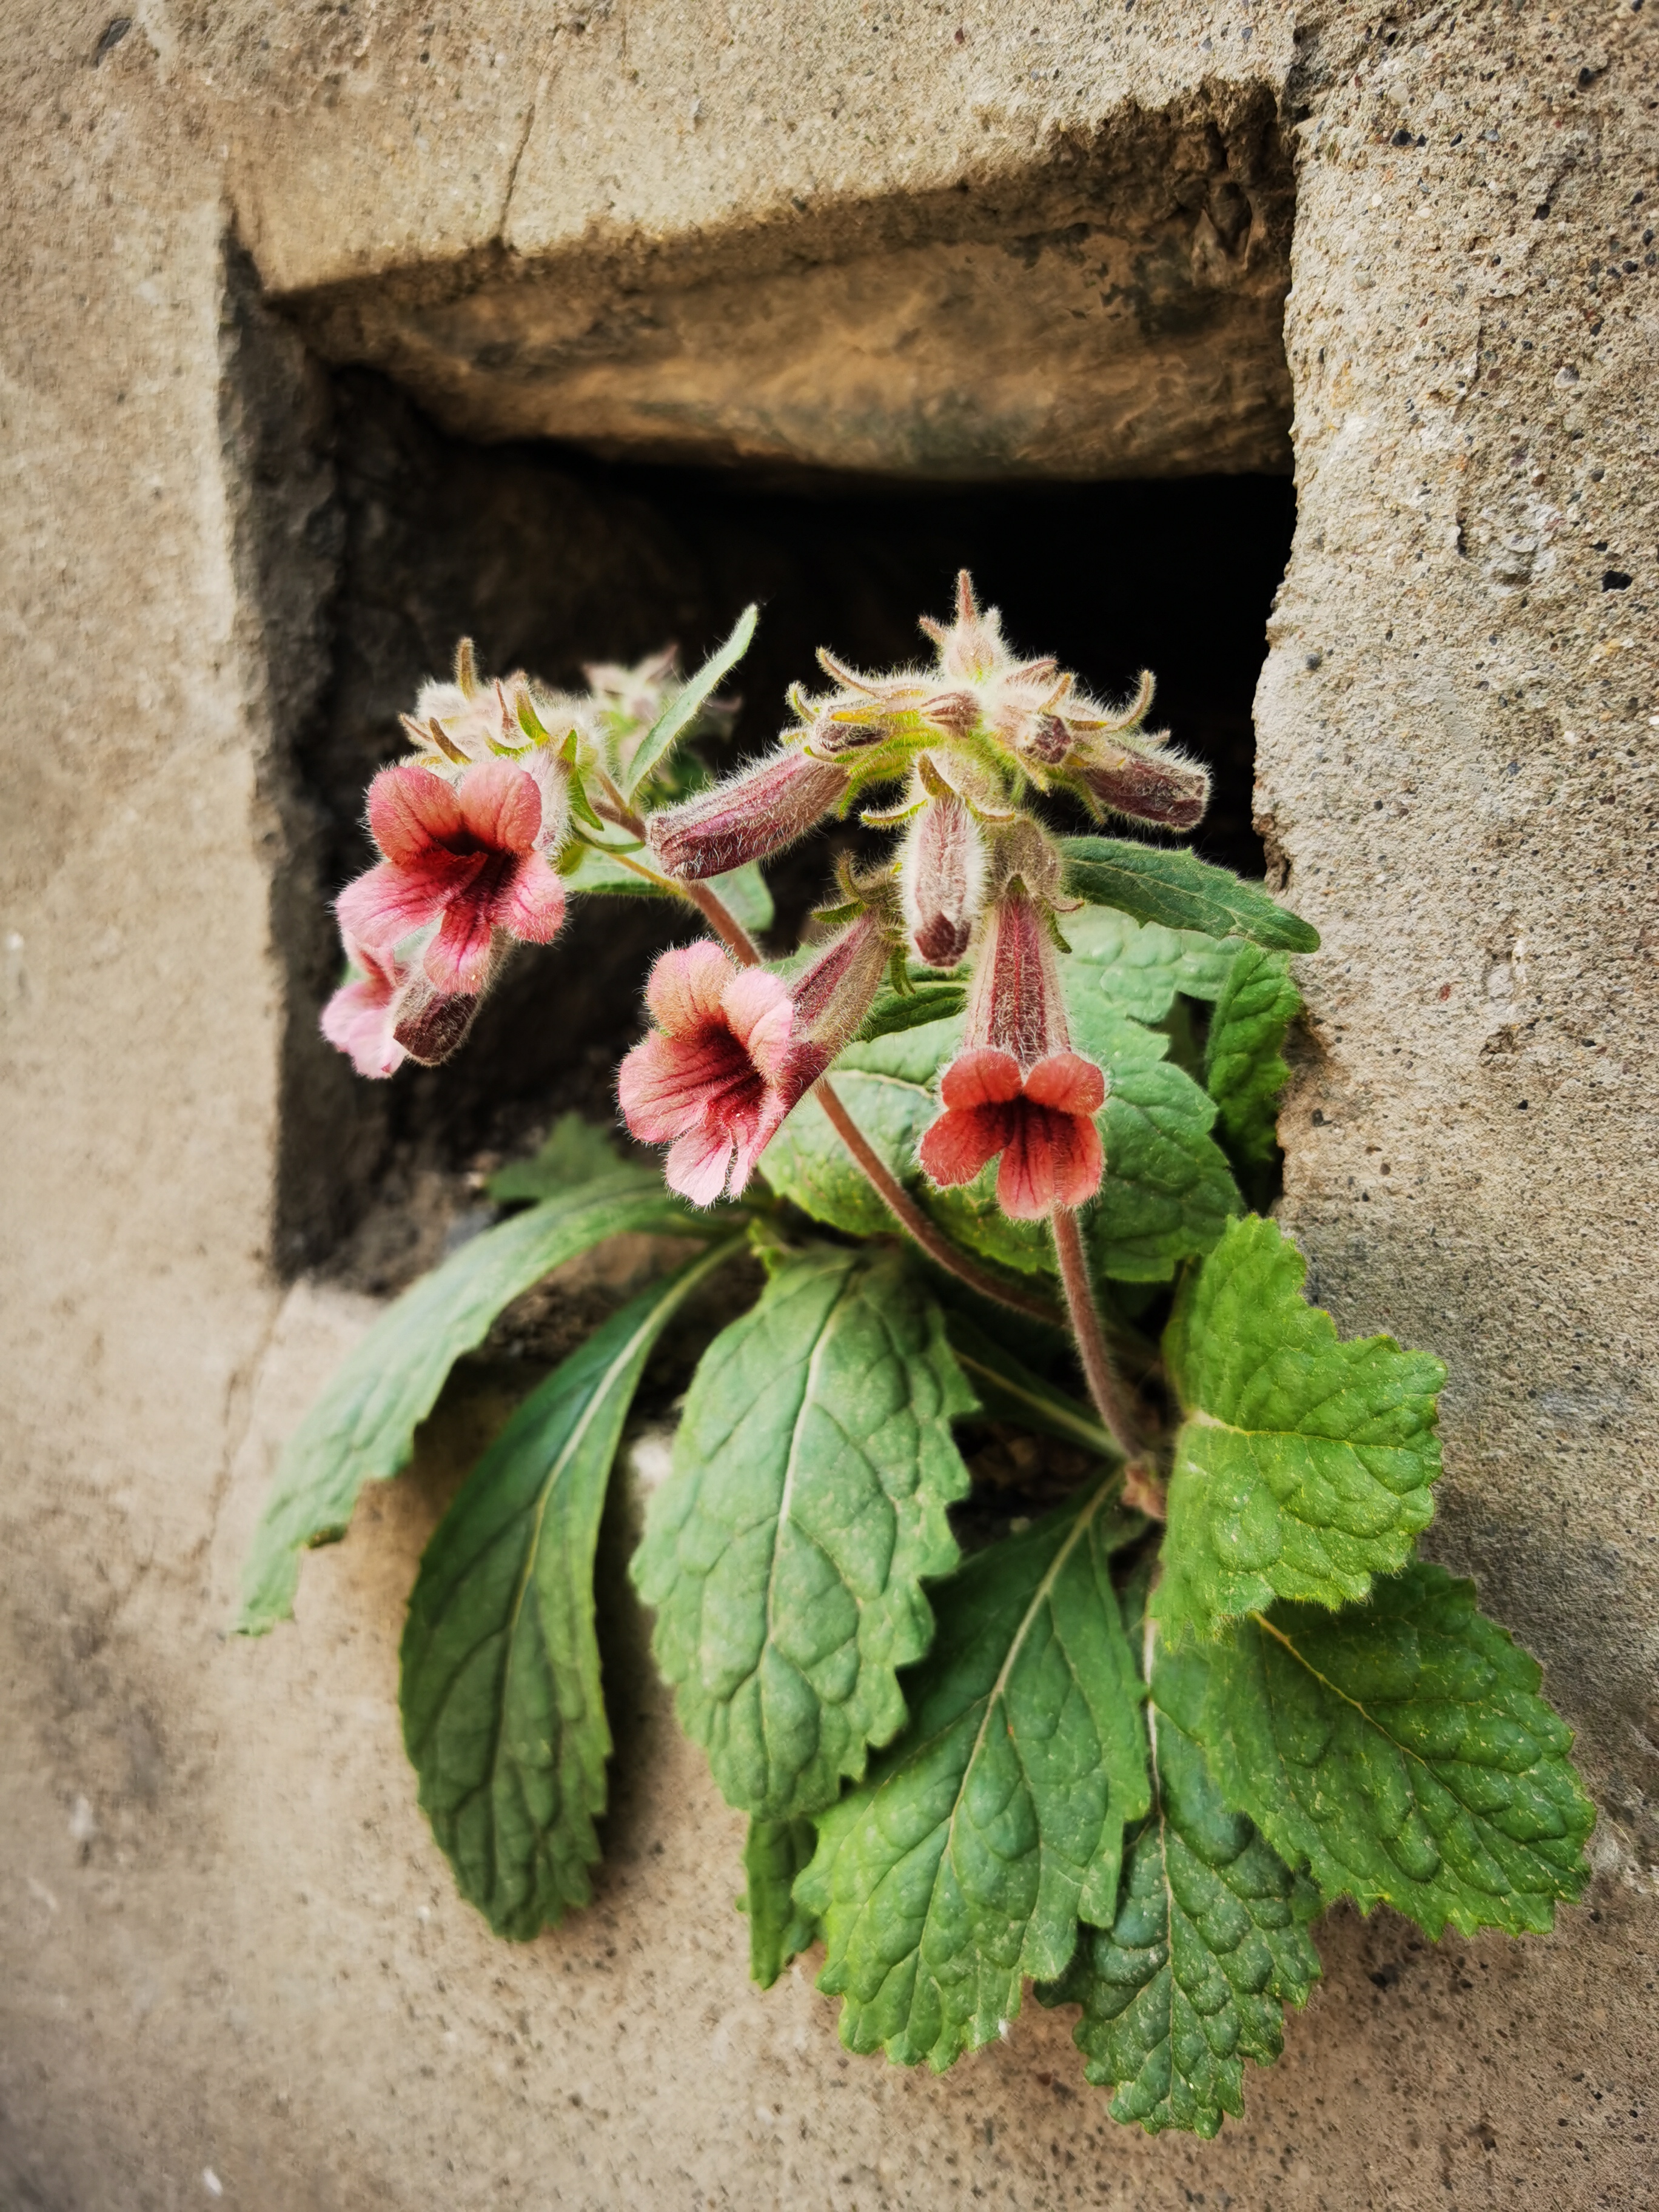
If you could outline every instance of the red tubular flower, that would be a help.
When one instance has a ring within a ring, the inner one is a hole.
[[[945,1112],[926,1131],[920,1147],[921,1164],[933,1183],[947,1187],[969,1182],[1000,1153],[996,1195],[1002,1212],[1017,1221],[1042,1218],[1057,1206],[1073,1208],[1085,1202],[1098,1188],[1103,1170],[1103,1151],[1094,1118],[1104,1103],[1106,1086],[1102,1069],[1070,1050],[1049,1054],[1026,1073],[1010,1054],[988,1048],[964,1050],[945,1071],[940,1087]]]
[[[906,842],[901,869],[901,887],[904,915],[917,956],[930,966],[951,969],[965,957],[983,898],[986,869],[984,842],[967,805],[953,793],[933,798],[914,823]]]
[[[944,1110],[923,1135],[919,1150],[922,1169],[936,1185],[949,1187],[970,1182],[999,1154],[998,1203],[1011,1219],[1041,1219],[1058,1206],[1073,1209],[1095,1194],[1103,1172],[1103,1151],[1095,1120],[1107,1093],[1101,1068],[1071,1050],[1052,939],[1044,911],[1015,882],[993,908],[970,996],[964,1048],[943,1074],[940,1096]]]
[[[477,994],[489,978],[497,931],[524,942],[550,942],[564,918],[565,892],[548,859],[536,849],[543,823],[543,796],[536,781],[507,761],[493,759],[467,770],[454,786],[425,769],[404,765],[381,770],[368,792],[368,823],[384,860],[343,890],[337,907],[344,936],[384,957],[411,932],[441,922],[422,958],[425,975],[441,994]]]
[[[348,939],[347,952],[359,972],[335,992],[323,1011],[319,1025],[325,1037],[351,1059],[358,1074],[373,1079],[389,1078],[407,1058],[426,1066],[437,1065],[459,1047],[480,1003],[477,996],[437,992],[419,967],[380,956]]]
[[[664,872],[684,880],[700,881],[779,851],[806,834],[840,799],[847,787],[847,770],[836,763],[818,760],[797,749],[787,749],[677,805],[655,811],[647,821],[649,848]]]
[[[647,986],[647,1001],[656,1028],[624,1058],[618,1078],[619,1103],[631,1133],[643,1142],[670,1144],[665,1176],[670,1186],[697,1205],[711,1205],[726,1192],[740,1195],[762,1152],[784,1119],[861,1024],[885,968],[888,947],[878,923],[864,915],[842,932],[790,987],[762,968],[738,969],[721,948],[708,939],[660,956]]]

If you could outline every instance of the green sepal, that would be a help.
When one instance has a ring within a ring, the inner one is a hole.
[[[1194,1729],[1206,1687],[1208,1646],[1157,1653],[1148,1715],[1156,1778],[1152,1810],[1126,1843],[1123,1884],[1109,1927],[1085,1928],[1068,1974],[1036,1993],[1043,2003],[1078,2002],[1083,2013],[1073,2033],[1091,2081],[1113,2089],[1112,2118],[1156,2132],[1173,2127],[1212,2138],[1225,2114],[1242,2114],[1243,2060],[1270,2065],[1282,2052],[1284,2003],[1304,2004],[1321,1967],[1307,1928],[1322,1905],[1317,1889],[1270,1849],[1249,1820],[1230,1808]]]
[[[1123,1830],[1149,1807],[1146,1747],[1138,1678],[1110,1583],[1110,1554],[1141,1525],[1116,1514],[1109,1480],[1034,1529],[981,1551],[936,1595],[939,1635],[927,1662],[906,1684],[914,1714],[907,1733],[872,1765],[867,1779],[820,1816],[818,1850],[794,1893],[823,1924],[828,1954],[818,1987],[845,1998],[839,2030],[848,2048],[939,2069],[1000,2035],[1018,2012],[1024,1977],[1053,1978],[1066,1970],[1077,1941],[1079,1919],[1109,1919],[1118,1892]]]
[[[738,1907],[749,1917],[750,1977],[763,1989],[770,1989],[793,1959],[818,1939],[819,1930],[815,1917],[795,1902],[793,1893],[795,1880],[811,1861],[817,1842],[812,1822],[805,1820],[750,1820],[743,1857],[747,1885]]]
[[[1364,1911],[1386,1903],[1437,1939],[1449,1924],[1466,1936],[1486,1926],[1516,1934],[1549,1929],[1557,1902],[1577,1897],[1589,1875],[1583,1855],[1595,1815],[1568,1758],[1572,1732],[1540,1695],[1540,1669],[1502,1628],[1477,1612],[1474,1584],[1420,1561],[1399,1576],[1376,1581],[1367,1602],[1333,1614],[1316,1606],[1284,1604],[1241,1622],[1206,1654],[1210,1675],[1199,1729],[1228,1802],[1249,1814],[1281,1856],[1306,1866],[1325,1897],[1351,1896]]]
[[[601,1510],[623,1425],[647,1358],[675,1310],[719,1267],[744,1249],[742,1237],[729,1239],[632,1301],[596,1332],[526,1400],[483,1456],[435,1530],[422,1561],[402,1638],[400,1698],[406,1749],[419,1778],[419,1799],[464,1895],[501,1936],[526,1941],[590,1899],[589,1869],[601,1856],[593,1821],[605,1808],[611,1739],[602,1693],[592,1571]]]
[[[945,1510],[970,1486],[949,1425],[975,1402],[947,1345],[938,1304],[896,1252],[818,1248],[779,1258],[755,1308],[726,1328],[705,1352],[686,1399],[670,1477],[653,1498],[632,1574],[644,1600],[658,1610],[653,1646],[686,1733],[706,1749],[716,1782],[732,1807],[768,1820],[811,1814],[833,1800],[845,1778],[862,1774],[869,1747],[890,1741],[906,1718],[896,1672],[927,1650],[933,1621],[921,1584],[951,1572],[959,1558]]]
[[[1071,895],[1095,903],[1120,908],[1138,919],[1180,930],[1198,930],[1218,939],[1239,935],[1269,949],[1308,953],[1319,948],[1319,934],[1313,927],[1273,901],[1260,886],[1197,859],[1190,851],[1093,836],[1060,840],[1066,863],[1065,888]]]
[[[1441,1468],[1435,1405],[1445,1370],[1431,1354],[1403,1351],[1388,1336],[1341,1342],[1328,1315],[1304,1301],[1305,1262],[1273,1222],[1253,1216],[1231,1224],[1215,1251],[1183,1285],[1164,1336],[1165,1363],[1185,1417],[1176,1437],[1158,1613],[1168,1631],[1214,1634],[1225,1618],[1266,1607],[1280,1596],[1337,1607],[1364,1597],[1373,1576],[1402,1569],[1433,1512],[1431,1486]]]
[[[395,1477],[410,1459],[415,1430],[434,1406],[453,1361],[483,1340],[500,1311],[553,1268],[610,1237],[631,1232],[709,1234],[721,1218],[695,1215],[642,1168],[618,1164],[606,1176],[484,1231],[410,1287],[386,1310],[337,1368],[284,1446],[244,1570],[238,1631],[261,1634],[289,1614],[298,1582],[301,1550],[343,1537],[364,1481]]]

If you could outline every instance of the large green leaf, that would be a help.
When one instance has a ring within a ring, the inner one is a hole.
[[[1304,2003],[1320,1965],[1306,1927],[1322,1905],[1316,1889],[1276,1856],[1249,1820],[1228,1808],[1195,1732],[1206,1686],[1208,1647],[1189,1646],[1182,1653],[1158,1652],[1149,1714],[1156,1778],[1152,1811],[1127,1843],[1123,1886],[1110,1927],[1085,1929],[1068,1975],[1038,1994],[1044,2002],[1077,2002],[1084,2010],[1074,2033],[1090,2081],[1114,2088],[1113,2118],[1157,2132],[1171,2126],[1212,2137],[1224,2113],[1241,2114],[1243,2060],[1270,2065],[1282,2051],[1284,2002]]]
[[[300,1549],[343,1537],[363,1482],[394,1477],[410,1459],[415,1429],[434,1406],[454,1359],[480,1342],[500,1312],[549,1271],[607,1237],[629,1231],[709,1233],[708,1218],[693,1216],[644,1169],[618,1165],[605,1175],[481,1233],[396,1300],[349,1353],[284,1447],[244,1571],[239,1631],[260,1634],[289,1614],[297,1585]]]
[[[850,1047],[840,1055],[832,1072],[836,1092],[862,1132],[898,1178],[911,1188],[924,1187],[915,1154],[921,1136],[939,1110],[934,1088],[937,1073],[961,1041],[960,1018],[900,1030]],[[770,1187],[817,1219],[852,1235],[890,1234],[893,1224],[889,1211],[845,1148],[811,1093],[783,1123],[763,1154],[761,1167]]]
[[[1120,908],[1139,920],[1180,930],[1195,930],[1219,939],[1237,935],[1268,948],[1304,953],[1318,949],[1318,931],[1272,900],[1261,886],[1197,859],[1190,851],[1094,836],[1062,839],[1067,890],[1087,902]]]
[[[1206,1086],[1218,1103],[1221,1139],[1231,1156],[1247,1172],[1271,1163],[1277,1148],[1277,1100],[1291,1073],[1280,1053],[1289,1025],[1301,1010],[1303,1000],[1290,976],[1287,957],[1247,944],[1235,958],[1212,1016],[1206,1050]]]
[[[1176,1442],[1158,1614],[1173,1632],[1188,1622],[1211,1635],[1225,1618],[1268,1606],[1277,1595],[1336,1607],[1365,1595],[1372,1577],[1403,1568],[1433,1510],[1431,1486],[1440,1465],[1434,1413],[1445,1370],[1431,1354],[1402,1352],[1389,1336],[1341,1342],[1328,1314],[1304,1303],[1303,1258],[1273,1222],[1253,1216],[1232,1224],[1206,1264],[1184,1285],[1165,1335],[1165,1360],[1185,1417]]]
[[[752,639],[758,617],[757,605],[751,604],[744,610],[728,638],[672,697],[640,744],[629,765],[626,794],[631,799],[666,758],[680,738],[690,728],[719,685],[743,656]]]
[[[594,1547],[610,1471],[631,1400],[651,1350],[678,1306],[747,1243],[734,1237],[642,1293],[601,1327],[524,1401],[485,1453],[439,1525],[422,1559],[402,1638],[400,1698],[406,1747],[419,1778],[421,1804],[466,1897],[500,1935],[526,1941],[590,1899],[588,1869],[600,1856],[593,1820],[605,1808],[611,1738],[603,1702],[592,1577]]]
[[[1095,905],[1065,916],[1064,927],[1073,961],[1088,974],[1087,983],[1103,993],[1118,1012],[1145,1023],[1156,1023],[1166,1016],[1177,993],[1204,1000],[1219,997],[1241,943],[1237,939],[1220,940],[1198,932],[1168,928],[1154,922],[1141,923],[1120,910]]]
[[[728,1327],[704,1354],[687,1398],[670,1478],[653,1498],[633,1573],[643,1596],[659,1612],[653,1645],[686,1732],[704,1747],[726,1801],[759,1819],[782,1820],[817,1811],[905,1722],[896,1669],[921,1657],[933,1634],[922,1581],[951,1573],[958,1559],[945,1509],[969,1486],[949,1424],[975,1402],[946,1343],[939,1308],[896,1253],[818,1249],[782,1262],[752,1310]]]
[[[814,1855],[815,1832],[810,1820],[796,1820],[778,1821],[750,1820],[744,1856],[747,1887],[739,1905],[750,1920],[750,1978],[762,1988],[770,1988],[793,1959],[817,1939],[819,1930],[813,1917],[793,1900],[793,1883]]]
[[[1228,1802],[1246,1812],[1282,1857],[1306,1864],[1327,1898],[1349,1894],[1364,1910],[1387,1903],[1437,1938],[1449,1923],[1464,1936],[1487,1926],[1517,1934],[1549,1929],[1557,1900],[1575,1898],[1588,1875],[1582,1852],[1595,1817],[1567,1757],[1572,1733],[1539,1695],[1539,1667],[1475,1607],[1474,1586],[1424,1562],[1375,1583],[1368,1603],[1333,1614],[1314,1606],[1284,1604],[1235,1625],[1228,1638],[1208,1650],[1210,1683],[1198,1727]]]
[[[1072,1509],[978,1554],[937,1597],[939,1630],[933,1654],[908,1685],[915,1711],[906,1735],[872,1765],[869,1778],[819,1818],[819,1848],[795,1894],[822,1921],[829,1954],[819,1988],[845,1996],[840,2033],[848,2048],[941,2069],[997,2036],[1018,2011],[1024,1976],[1053,1978],[1066,1969],[1076,1944],[1079,1918],[1110,1919],[1118,1890],[1124,1826],[1146,1811],[1149,1797],[1140,1688],[1109,1578],[1110,1552],[1140,1524],[1119,1518],[1107,1483]]]
[[[1186,1072],[1167,1060],[1168,1038],[1118,1013],[1103,997],[1089,1002],[1073,1021],[1076,1048],[1106,1067],[1109,1088],[1102,1121],[1106,1169],[1098,1198],[1085,1218],[1091,1264],[1097,1274],[1129,1282],[1167,1281],[1181,1261],[1210,1251],[1243,1203],[1225,1158],[1210,1134],[1215,1104]],[[1078,994],[1068,992],[1068,1007],[1078,1007]]]

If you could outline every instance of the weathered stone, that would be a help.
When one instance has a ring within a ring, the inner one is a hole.
[[[4,839],[6,1121],[0,2199],[114,2210],[224,2199],[264,2205],[1638,2204],[1650,2188],[1656,1589],[1652,1085],[1652,15],[1479,6],[1377,22],[1343,4],[1128,9],[361,4],[313,14],[247,1],[114,16],[70,0],[11,9],[0,26],[0,378],[9,458],[0,597],[14,641]],[[524,1948],[495,1944],[455,1897],[414,1805],[394,1706],[396,1642],[416,1554],[460,1468],[500,1406],[460,1396],[343,1544],[307,1561],[294,1628],[256,1647],[225,1642],[234,1575],[276,1445],[366,1307],[302,1285],[283,1297],[273,1228],[280,1148],[302,1140],[283,1089],[325,812],[308,820],[289,770],[318,704],[336,511],[316,430],[319,386],[281,318],[251,295],[232,241],[337,357],[389,365],[476,434],[546,427],[684,451],[655,407],[696,400],[703,452],[985,471],[1165,468],[1267,451],[1272,388],[1262,349],[1283,258],[1213,281],[1237,204],[1133,173],[1110,143],[1128,131],[1174,173],[1218,182],[1294,173],[1288,335],[1301,503],[1259,702],[1261,822],[1294,902],[1325,929],[1298,1087],[1286,1112],[1287,1214],[1345,1328],[1392,1327],[1454,1366],[1439,1554],[1477,1571],[1571,1717],[1602,1808],[1588,1907],[1526,1944],[1419,1945],[1399,1922],[1336,1917],[1324,1936],[1328,1978],[1210,2146],[1117,2130],[1079,2080],[1064,2017],[1026,2016],[1006,2044],[936,2081],[843,2057],[804,1977],[761,1998],[744,1981],[736,1824],[713,1799],[700,1760],[677,1739],[608,1568],[609,1662],[621,1748],[608,1867],[589,1914]],[[1174,240],[1201,327],[1161,340],[1068,289],[1093,253]],[[851,332],[892,347],[949,272],[973,278],[902,373],[872,344],[856,376],[823,366]],[[1088,221],[1026,269],[1009,240]],[[1011,348],[1023,301],[1044,381]],[[918,446],[960,391],[981,410]],[[989,320],[987,378],[959,333]],[[544,347],[468,368],[491,339]]]

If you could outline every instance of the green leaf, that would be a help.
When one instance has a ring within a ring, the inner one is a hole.
[[[861,1130],[902,1182],[912,1189],[923,1187],[915,1152],[921,1134],[939,1109],[933,1086],[938,1070],[961,1037],[959,1019],[897,1032],[853,1046],[841,1054],[832,1069],[836,1091]],[[816,1099],[810,1092],[783,1123],[763,1154],[761,1167],[771,1188],[815,1218],[851,1235],[890,1234],[893,1218],[837,1137]]]
[[[819,1931],[812,1916],[793,1902],[793,1884],[813,1856],[815,1836],[812,1824],[805,1819],[778,1821],[750,1820],[743,1857],[748,1885],[738,1906],[750,1918],[750,1978],[763,1989],[770,1988],[793,1959],[817,1939]]]
[[[653,1498],[633,1574],[644,1599],[659,1611],[653,1645],[686,1732],[704,1747],[727,1802],[760,1819],[785,1819],[816,1812],[865,1767],[867,1747],[890,1740],[906,1717],[896,1670],[921,1656],[932,1636],[932,1616],[921,1583],[951,1572],[958,1557],[945,1509],[969,1488],[949,1424],[974,1403],[947,1346],[939,1307],[897,1255],[818,1249],[782,1261],[752,1310],[728,1327],[704,1354],[687,1398],[670,1478]]]
[[[1260,886],[1202,861],[1188,850],[1091,836],[1061,840],[1067,891],[1091,902],[1121,908],[1139,920],[1221,938],[1237,935],[1268,948],[1304,953],[1318,949],[1318,931],[1273,901]]]
[[[608,1478],[629,1405],[649,1354],[674,1310],[719,1267],[746,1248],[743,1237],[728,1240],[635,1299],[600,1328],[523,1402],[476,1467],[435,1531],[422,1561],[402,1639],[400,1698],[406,1748],[419,1778],[419,1799],[463,1893],[498,1935],[526,1941],[590,1899],[588,1869],[601,1856],[593,1821],[605,1808],[611,1737],[603,1703],[592,1577],[593,1554]]]
[[[715,892],[743,928],[752,935],[760,936],[771,927],[775,914],[775,903],[758,862],[750,861],[732,871],[708,879],[708,888]]]
[[[1180,1261],[1210,1251],[1243,1203],[1225,1158],[1209,1133],[1217,1112],[1214,1103],[1188,1074],[1166,1060],[1169,1038],[1119,1014],[1101,994],[1079,992],[1074,976],[1066,977],[1075,1048],[1104,1066],[1110,1086],[1101,1121],[1107,1166],[1099,1196],[1084,1219],[1091,1264],[1097,1274],[1133,1283],[1168,1280]]]
[[[568,859],[568,848],[562,872],[573,889],[587,895],[668,898],[676,895],[664,884],[655,882],[594,845],[584,843],[574,859]]]
[[[1246,945],[1236,958],[1212,1016],[1206,1052],[1206,1084],[1218,1109],[1222,1139],[1232,1158],[1247,1170],[1269,1164],[1277,1152],[1277,1100],[1291,1073],[1280,1054],[1289,1024],[1302,1010],[1302,998],[1290,975],[1286,957]]]
[[[497,1204],[540,1200],[571,1191],[577,1186],[616,1172],[621,1164],[611,1132],[586,1121],[580,1115],[569,1111],[556,1121],[540,1148],[531,1158],[509,1163],[489,1177],[485,1186],[488,1195]]]
[[[744,656],[752,639],[757,621],[758,607],[751,603],[742,613],[727,640],[677,692],[641,740],[630,764],[625,795],[632,799],[696,718],[721,681]]]
[[[343,1537],[363,1482],[396,1476],[410,1458],[415,1429],[432,1408],[454,1359],[482,1341],[499,1312],[553,1268],[609,1237],[638,1231],[708,1234],[709,1218],[692,1216],[647,1170],[618,1165],[609,1176],[523,1212],[471,1239],[391,1305],[344,1359],[285,1445],[244,1571],[238,1630],[260,1634],[289,1614],[298,1583],[300,1549]]]
[[[885,989],[878,994],[859,1035],[860,1042],[872,1042],[880,1037],[944,1021],[954,1021],[965,1009],[966,986],[953,981],[941,981],[920,983],[905,994]]]
[[[818,1987],[845,1997],[840,2034],[849,2049],[942,2069],[995,2037],[1018,2012],[1024,1976],[1053,1978],[1065,1970],[1076,1944],[1079,1917],[1109,1919],[1117,1895],[1124,1826],[1146,1812],[1149,1798],[1140,1691],[1109,1578],[1110,1553],[1141,1524],[1119,1520],[1106,1483],[1078,1505],[978,1554],[937,1597],[939,1632],[933,1654],[908,1685],[915,1711],[910,1728],[858,1788],[820,1817],[818,1850],[796,1893],[823,1923],[829,1955]]]
[[[1065,917],[1065,930],[1073,958],[1118,1012],[1145,1023],[1158,1022],[1167,1014],[1177,992],[1196,999],[1214,1000],[1221,993],[1240,945],[1237,939],[1219,940],[1194,931],[1172,929],[1154,922],[1140,923],[1120,910],[1097,905]]]
[[[1549,1929],[1556,1901],[1577,1896],[1588,1875],[1582,1852],[1595,1817],[1567,1758],[1572,1733],[1539,1695],[1539,1666],[1475,1607],[1474,1585],[1425,1562],[1376,1583],[1366,1605],[1332,1614],[1313,1606],[1285,1604],[1239,1624],[1212,1651],[1200,1732],[1227,1799],[1249,1814],[1281,1856],[1306,1864],[1326,1897],[1352,1896],[1364,1911],[1387,1903],[1437,1939],[1448,1924],[1467,1936],[1483,1926],[1517,1934]]]
[[[1433,1510],[1431,1485],[1441,1466],[1434,1414],[1445,1370],[1431,1354],[1404,1352],[1388,1336],[1341,1342],[1328,1314],[1304,1303],[1304,1261],[1273,1222],[1253,1216],[1232,1224],[1201,1269],[1184,1285],[1164,1337],[1165,1361],[1186,1417],[1176,1437],[1158,1614],[1173,1632],[1188,1622],[1212,1635],[1224,1618],[1268,1606],[1277,1595],[1335,1607],[1365,1596],[1372,1577],[1403,1568]]]
[[[1079,2002],[1084,2013],[1073,2032],[1091,2081],[1115,2089],[1111,2115],[1121,2123],[1139,2122],[1151,2134],[1175,2127],[1213,2137],[1224,2114],[1241,2115],[1243,2059],[1267,2066],[1283,2050],[1283,2003],[1303,2004],[1321,1968],[1306,1926],[1322,1907],[1318,1891],[1274,1853],[1249,1820],[1229,1808],[1195,1732],[1206,1686],[1208,1646],[1158,1653],[1148,1722],[1154,1742],[1156,1786],[1152,1811],[1127,1844],[1123,1886],[1109,1929],[1085,1929],[1068,1975],[1036,1994],[1044,2003]]]
[[[1122,1456],[1091,1409],[1039,1376],[960,1310],[946,1310],[946,1333],[958,1364],[988,1416],[1018,1424],[1023,1428],[1080,1446],[1111,1462]]]

